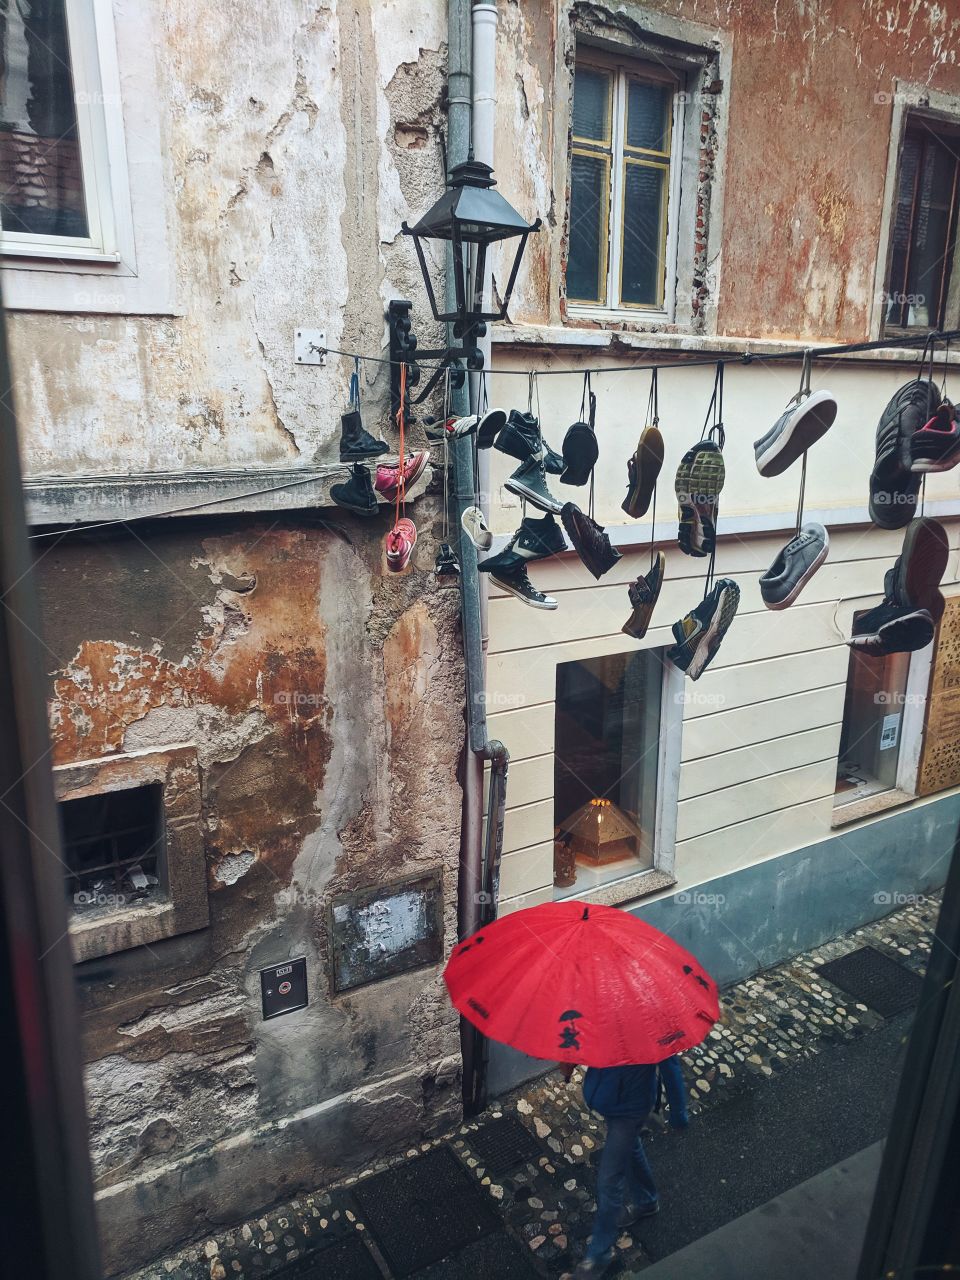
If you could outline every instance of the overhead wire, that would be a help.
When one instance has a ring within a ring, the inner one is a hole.
[[[718,354],[690,360],[682,349],[671,353],[673,358],[665,362],[643,362],[627,365],[591,367],[591,375],[639,372],[656,373],[666,370],[708,367],[718,368],[727,364],[749,365],[755,362],[763,364],[781,360],[828,360],[859,353],[916,346],[917,334],[902,337],[766,354],[750,352]],[[29,535],[30,540],[60,537],[75,530],[87,532],[149,520],[193,513],[205,509],[265,495],[323,479],[319,471],[278,484],[162,510],[133,514],[127,517],[91,523],[81,522],[65,525],[60,521],[57,528]],[[397,360],[323,346],[320,353],[340,356],[354,361],[353,384],[360,362],[407,368],[412,360]],[[932,332],[925,336],[924,357],[929,344],[931,369],[933,362],[933,348],[940,342],[945,343],[945,361],[949,354],[949,342],[960,338],[960,329]],[[584,376],[584,368],[574,366],[561,369],[539,369],[532,372],[535,378],[554,376]],[[531,371],[524,369],[497,369],[496,376],[521,376],[531,379]],[[413,361],[422,369],[449,369],[448,365],[415,362],[415,355]]]

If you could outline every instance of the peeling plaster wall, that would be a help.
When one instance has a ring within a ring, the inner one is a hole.
[[[434,336],[412,244],[398,237],[401,220],[423,212],[443,188],[438,138],[445,116],[445,6],[438,0],[415,6],[395,0],[316,4],[301,0],[265,7],[234,1],[207,11],[180,0],[143,4],[137,46],[154,51],[157,99],[176,285],[176,316],[156,317],[16,313],[10,324],[26,472],[52,476],[308,464],[315,457],[334,462],[350,368],[334,358],[324,368],[296,366],[292,342],[297,324],[325,329],[329,345],[378,353],[385,340],[384,307],[391,296],[412,299],[423,344]],[[387,432],[386,379],[370,365],[364,371],[368,426]],[[91,292],[91,277],[66,274],[65,291]],[[130,166],[142,160],[143,141],[135,132],[126,139]],[[137,253],[150,256],[153,246],[140,240]]]
[[[194,743],[199,761],[210,927],[78,965],[92,1143],[105,1249],[111,1272],[148,1259],[175,1240],[241,1217],[286,1193],[355,1171],[377,1149],[419,1140],[460,1115],[457,1021],[445,996],[439,965],[419,969],[332,996],[325,912],[332,896],[441,869],[444,881],[444,939],[454,939],[461,795],[455,772],[464,734],[458,593],[437,588],[433,574],[435,499],[418,502],[422,549],[412,572],[384,576],[380,535],[370,537],[351,519],[337,532],[293,516],[267,524],[248,518],[166,526],[135,535],[75,537],[48,550],[36,564],[51,685],[50,717],[56,764]],[[309,1008],[266,1023],[262,1021],[258,970],[299,955],[307,956]]]
[[[960,92],[960,10],[957,5],[883,0],[757,0],[736,4],[705,0],[613,0],[606,4],[569,0],[507,1],[501,7],[496,164],[499,185],[527,216],[542,215],[547,229],[532,242],[519,276],[511,310],[514,323],[557,324],[564,322],[561,286],[568,182],[567,144],[575,35],[609,38],[629,52],[646,31],[668,33],[673,22],[677,35],[731,52],[718,121],[704,120],[697,179],[713,184],[714,254],[695,263],[696,273],[677,303],[696,301],[695,316],[707,318],[705,331],[734,336],[862,340],[867,337],[875,289],[884,285],[875,277],[896,79],[951,93]],[[723,148],[720,191],[711,169],[718,149]],[[642,327],[642,322],[616,320],[613,327]]]

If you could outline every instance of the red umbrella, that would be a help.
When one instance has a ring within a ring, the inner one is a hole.
[[[457,944],[443,974],[454,1006],[487,1036],[536,1057],[597,1067],[656,1062],[700,1043],[720,1016],[717,987],[695,958],[662,932],[619,909],[568,900],[516,911]]]

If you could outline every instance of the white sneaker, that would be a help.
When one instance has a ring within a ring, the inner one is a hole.
[[[470,435],[476,430],[479,420],[477,415],[473,414],[458,418],[452,422],[448,429],[447,433],[449,438],[459,438]]]
[[[461,519],[462,527],[470,538],[477,550],[486,551],[492,547],[493,536],[485,521],[481,508],[473,505],[464,511]]]

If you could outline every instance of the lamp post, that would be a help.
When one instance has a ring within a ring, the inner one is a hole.
[[[415,353],[421,358],[439,360],[439,366],[416,401],[423,401],[450,366],[464,360],[468,369],[477,370],[483,368],[483,356],[475,342],[486,333],[486,323],[505,319],[528,236],[541,228],[540,218],[529,224],[495,188],[491,166],[471,158],[452,169],[445,193],[413,227],[403,222],[401,233],[412,236],[433,316],[439,322],[450,322],[459,346],[419,352],[409,319],[409,303],[394,301],[389,305],[391,358],[413,363]],[[452,311],[440,311],[423,245],[425,241],[451,242],[456,308]],[[490,245],[511,240],[516,241],[514,255],[500,305],[493,309],[485,307],[484,286],[487,249]]]

